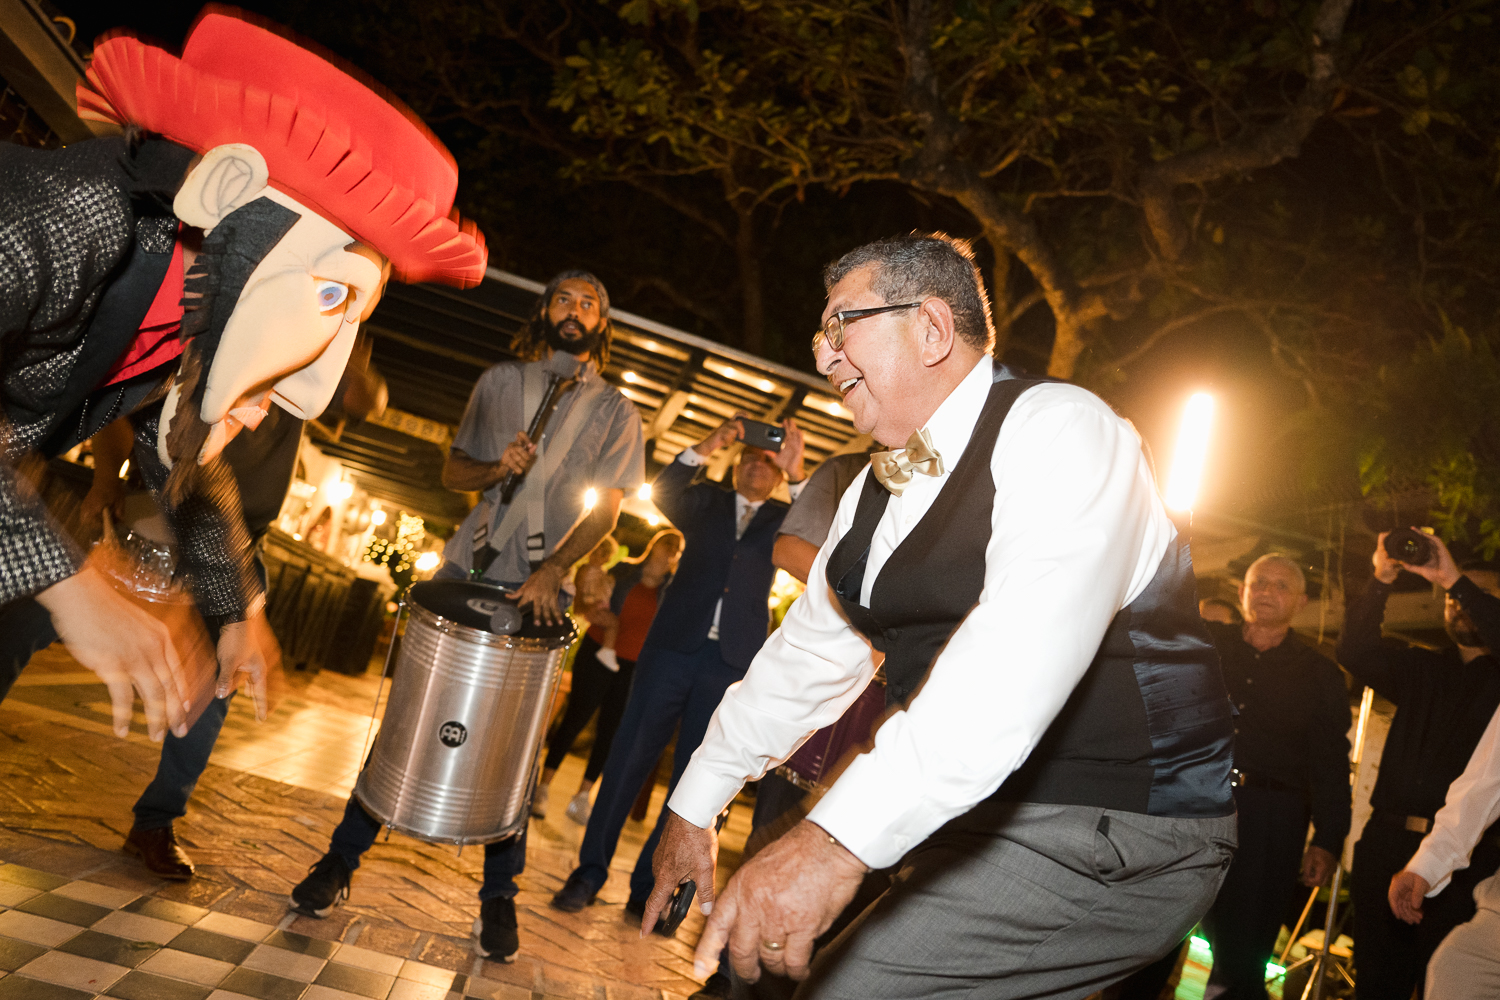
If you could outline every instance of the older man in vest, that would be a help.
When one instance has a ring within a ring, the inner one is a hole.
[[[856,427],[890,447],[844,495],[835,524],[811,570],[812,585],[722,704],[672,797],[643,926],[650,927],[675,885],[692,878],[710,919],[696,954],[703,975],[727,941],[735,973],[753,982],[763,970],[802,979],[799,998],[1083,997],[1165,953],[1208,910],[1231,858],[1236,825],[1229,781],[1233,724],[1213,648],[1198,616],[1188,546],[1165,514],[1137,433],[1098,398],[1076,387],[1023,377],[989,359],[992,331],[987,300],[967,246],[940,234],[889,239],[852,251],[824,273],[829,298],[816,348],[818,365],[854,413]],[[803,822],[740,869],[716,901],[713,897],[714,816],[740,787],[783,761],[807,735],[837,718],[873,677],[871,646],[884,653],[888,701],[899,708]],[[813,960],[812,944],[850,901],[866,870],[898,865],[891,888]]]

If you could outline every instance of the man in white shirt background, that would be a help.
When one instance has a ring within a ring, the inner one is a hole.
[[[853,412],[857,429],[905,450],[875,455],[871,469],[845,493],[834,527],[811,570],[812,585],[722,703],[672,797],[642,927],[649,927],[678,882],[692,877],[711,916],[695,957],[704,976],[726,940],[736,974],[753,982],[763,970],[806,980],[797,995],[809,997],[1084,996],[1165,953],[1209,907],[1232,856],[1235,826],[1229,783],[1232,725],[1216,657],[1199,618],[1187,546],[1164,511],[1136,431],[1096,397],[1077,387],[1019,379],[987,356],[993,333],[983,287],[966,245],[940,234],[889,239],[855,250],[824,272],[829,294],[817,362]],[[713,901],[714,818],[740,787],[781,762],[808,734],[838,718],[873,676],[867,637],[885,655],[888,701],[900,707],[805,820],[741,868]],[[892,886],[808,968],[812,943],[850,900],[866,870],[901,863]]]
[[[1446,890],[1454,873],[1467,867],[1474,848],[1500,818],[1500,711],[1492,717],[1462,774],[1450,785],[1444,806],[1437,814],[1432,828],[1405,869],[1392,878],[1388,901],[1397,917],[1414,925],[1422,920],[1422,901]],[[1434,1000],[1478,1000],[1500,996],[1500,873],[1479,882],[1472,891],[1477,910],[1472,920],[1451,930],[1428,962],[1425,996]]]

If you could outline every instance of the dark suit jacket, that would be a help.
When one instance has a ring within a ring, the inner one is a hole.
[[[719,627],[720,652],[726,664],[746,669],[766,638],[769,616],[767,601],[776,570],[771,560],[775,539],[788,507],[772,499],[764,502],[741,539],[736,539],[736,493],[711,482],[692,483],[698,469],[674,460],[654,481],[652,498],[657,507],[684,535],[686,543],[676,575],[665,589],[641,657],[654,646],[688,654],[702,647],[712,624],[715,605],[723,598]]]

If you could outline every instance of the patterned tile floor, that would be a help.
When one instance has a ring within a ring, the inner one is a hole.
[[[397,835],[377,842],[354,877],[351,899],[323,921],[288,913],[287,893],[325,850],[353,778],[346,765],[363,746],[376,677],[291,676],[286,699],[266,723],[256,723],[245,705],[233,707],[223,738],[176,832],[199,870],[188,884],[156,879],[119,849],[132,820],[130,807],[155,770],[159,749],[146,738],[141,717],[124,742],[111,735],[105,690],[57,645],[36,656],[0,711],[0,1000],[44,1000],[104,996],[128,1000],[345,1000],[456,1000],[465,996],[570,1000],[675,1000],[693,992],[691,953],[704,919],[694,912],[674,939],[641,938],[623,917],[628,878],[650,826],[628,822],[600,903],[578,914],[562,914],[546,904],[574,866],[583,829],[562,815],[584,761],[570,755],[555,780],[550,816],[531,822],[527,864],[517,901],[522,951],[513,965],[476,959],[469,938],[476,911],[482,852],[427,844]],[[720,853],[722,879],[733,869],[748,830],[749,808],[735,807]],[[653,821],[665,795],[658,785],[649,816]]]
[[[358,947],[355,943],[319,940],[272,925],[84,880],[73,880],[9,863],[0,867],[0,992],[4,1000],[80,1000],[100,996],[130,1000],[299,1000],[442,1000],[461,997],[530,999],[531,990]]]

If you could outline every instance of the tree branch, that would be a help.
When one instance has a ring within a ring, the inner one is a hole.
[[[1113,362],[1114,368],[1125,368],[1151,351],[1161,340],[1182,329],[1212,316],[1230,312],[1249,312],[1248,304],[1234,303],[1214,306],[1170,321],[1159,327],[1137,346]]]
[[[1307,85],[1286,116],[1266,127],[1244,131],[1228,143],[1166,158],[1143,173],[1139,183],[1147,224],[1163,257],[1175,262],[1186,248],[1191,236],[1174,197],[1174,187],[1186,184],[1200,184],[1261,169],[1295,156],[1313,127],[1329,111],[1337,91],[1338,76],[1334,57],[1353,0],[1323,0],[1314,19]]]

